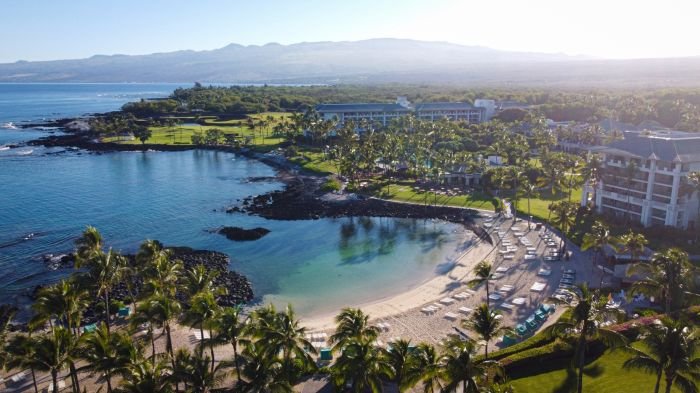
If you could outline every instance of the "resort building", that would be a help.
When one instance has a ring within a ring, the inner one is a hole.
[[[690,187],[687,178],[691,172],[700,171],[700,134],[671,131],[629,131],[624,133],[625,137],[608,145],[591,148],[590,151],[600,153],[603,165],[601,178],[596,185],[585,184],[581,202],[583,206],[593,199],[598,213],[622,217],[628,217],[647,226],[669,226],[681,228],[694,228],[698,223],[698,206],[700,199],[697,191]]]
[[[365,120],[382,126],[386,126],[396,119],[413,113],[418,119],[429,121],[435,121],[447,118],[456,121],[466,121],[470,123],[479,123],[487,120],[488,107],[478,107],[468,103],[458,102],[440,102],[424,103],[413,105],[404,97],[398,97],[394,104],[372,103],[330,104],[317,105],[316,110],[324,120],[335,120],[340,126],[349,121],[359,122]]]

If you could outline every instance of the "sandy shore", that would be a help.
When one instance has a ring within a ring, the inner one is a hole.
[[[473,242],[469,249],[457,258],[455,266],[447,273],[433,278],[410,290],[391,297],[362,304],[350,305],[361,309],[375,319],[379,319],[406,312],[426,303],[430,303],[446,296],[458,289],[466,287],[463,282],[477,263],[483,260],[490,260],[493,256],[494,246],[480,240],[470,232],[470,239],[464,239]],[[323,330],[332,329],[336,326],[333,320],[335,313],[304,319],[300,322],[310,330]]]

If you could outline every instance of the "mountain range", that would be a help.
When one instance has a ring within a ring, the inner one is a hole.
[[[97,55],[84,59],[6,63],[0,65],[0,82],[180,82],[227,83],[314,83],[325,84],[348,83],[444,83],[465,85],[516,86],[538,85],[605,86],[653,86],[700,85],[700,58],[611,60],[553,54],[505,51],[483,47],[400,39],[372,39],[360,41],[330,42],[313,42],[284,45],[273,43],[260,46],[231,44],[219,49],[204,51],[187,50],[145,55]]]

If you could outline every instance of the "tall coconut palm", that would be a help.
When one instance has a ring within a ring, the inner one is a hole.
[[[177,379],[181,379],[189,387],[189,391],[196,393],[207,393],[218,386],[225,379],[226,375],[223,370],[225,366],[223,363],[218,365],[214,369],[210,369],[211,359],[205,355],[198,353],[188,356],[187,349],[180,349],[176,355],[176,359],[180,359],[180,362],[186,362],[186,364],[179,364],[180,373]],[[183,368],[186,372],[181,372]]]
[[[596,220],[593,224],[590,231],[584,234],[582,241],[581,250],[584,251],[591,249],[593,250],[592,256],[591,271],[597,264],[598,255],[602,253],[606,245],[613,248],[613,250],[617,250],[620,240],[611,234],[608,226],[604,223],[602,221]]]
[[[88,291],[80,287],[78,283],[71,278],[43,288],[39,291],[35,300],[32,306],[34,313],[29,325],[38,326],[44,325],[48,321],[52,324],[51,319],[55,317],[60,323],[64,325],[75,335],[77,335],[77,329],[80,325],[83,312],[89,307]]]
[[[113,392],[112,381],[112,376],[125,373],[132,359],[136,358],[138,350],[134,345],[130,336],[123,332],[118,332],[111,334],[107,329],[105,324],[101,324],[96,330],[90,333],[86,333],[82,338],[82,349],[79,356],[88,363],[84,368],[97,373],[103,375],[107,385],[107,393]]]
[[[575,204],[566,202],[558,202],[550,205],[550,209],[554,214],[554,218],[552,219],[552,223],[561,230],[564,235],[570,232],[573,228],[576,218],[576,208]],[[561,236],[560,250],[564,250],[564,236]]]
[[[330,340],[334,345],[333,347],[335,351],[340,351],[349,343],[355,340],[363,339],[371,341],[375,340],[379,336],[379,331],[377,327],[369,325],[369,316],[359,309],[355,308],[345,308],[335,317],[336,329],[335,333],[331,335]]]
[[[256,314],[253,332],[258,340],[258,344],[264,346],[270,356],[282,355],[282,377],[291,384],[296,383],[295,367],[304,370],[311,370],[316,366],[310,354],[316,354],[315,349],[305,337],[306,329],[300,325],[291,305],[288,305],[284,312],[273,313],[274,308],[270,306],[267,313]]]
[[[538,196],[538,189],[536,184],[532,182],[526,177],[524,177],[521,183],[521,189],[523,194],[527,199],[527,213],[528,229],[530,229],[531,221],[531,199]]]
[[[485,360],[476,360],[477,347],[473,340],[468,340],[464,341],[454,337],[447,341],[444,346],[445,350],[441,360],[442,366],[442,377],[445,384],[441,392],[450,392],[477,393],[481,391],[480,388],[487,384],[485,381],[490,373],[495,373],[502,374],[502,371],[497,362]]]
[[[434,393],[436,390],[441,392],[442,386],[441,377],[442,369],[444,365],[443,360],[434,346],[425,343],[421,343],[417,347],[414,353],[416,365],[409,370],[409,380],[412,384],[421,383],[422,389],[424,393]]]
[[[292,386],[286,379],[282,377],[283,371],[282,360],[275,356],[270,356],[265,348],[261,345],[252,343],[247,345],[242,354],[243,365],[242,370],[241,391],[246,393],[249,392],[292,393]]]
[[[150,305],[152,315],[154,316],[156,323],[164,329],[166,334],[166,350],[172,360],[174,354],[171,330],[171,323],[180,315],[181,309],[180,303],[176,300],[166,295],[156,295],[146,300]]]
[[[375,346],[372,342],[366,339],[352,341],[344,347],[341,355],[331,367],[331,374],[335,385],[340,388],[344,387],[349,385],[349,391],[356,393],[361,393],[366,391],[370,391],[374,393],[382,392],[382,380],[391,376],[392,372],[391,364],[383,355],[380,349]]]
[[[386,351],[386,358],[392,369],[392,379],[396,384],[400,392],[406,391],[413,385],[410,380],[411,370],[412,368],[416,367],[416,360],[413,354],[416,350],[412,350],[411,345],[409,340],[399,339],[391,344],[391,348]]]
[[[214,287],[215,287],[214,281],[219,274],[219,272],[215,270],[208,270],[204,265],[200,264],[186,271],[186,275],[184,284],[185,292],[190,296],[194,296],[199,293],[204,292],[216,292]]]
[[[637,262],[638,257],[642,255],[644,252],[648,243],[648,241],[644,235],[640,233],[636,233],[631,230],[626,234],[621,236],[620,239],[620,244],[629,252],[630,256],[630,262]]]
[[[473,268],[472,272],[475,277],[467,282],[467,285],[473,288],[482,284],[485,284],[486,292],[486,303],[487,309],[489,306],[489,298],[490,294],[489,281],[493,279],[493,275],[492,266],[489,262],[485,261],[481,261]]]
[[[97,297],[102,297],[104,303],[105,321],[108,332],[110,329],[110,295],[113,288],[121,279],[127,263],[124,257],[110,249],[107,253],[100,251],[94,252],[88,259],[82,260],[81,266],[85,266],[89,269],[85,278],[89,280],[95,289]]]
[[[659,393],[661,381],[665,371],[668,370],[668,376],[672,376],[671,383],[675,382],[683,390],[682,386],[694,387],[694,383],[685,375],[677,373],[681,370],[674,369],[677,363],[689,368],[680,372],[690,371],[689,375],[697,374],[700,370],[700,360],[691,348],[687,348],[688,344],[697,345],[697,337],[694,337],[694,328],[683,323],[669,318],[664,318],[642,328],[642,334],[639,347],[628,347],[627,349],[633,356],[622,365],[624,369],[634,369],[655,375],[656,379],[654,393]],[[686,359],[675,359],[682,354]]]
[[[248,319],[242,320],[240,313],[241,307],[223,307],[215,318],[213,330],[217,333],[212,339],[219,345],[230,344],[233,350],[233,362],[236,369],[237,378],[240,379],[241,375],[239,356],[239,350],[238,346],[241,341],[245,341]]]
[[[199,292],[190,299],[190,307],[185,312],[183,316],[183,323],[200,330],[200,337],[205,341],[204,329],[211,326],[219,309],[214,296],[211,292]],[[211,354],[211,368],[213,372],[215,365],[214,347],[213,343],[209,342]],[[198,347],[198,356],[201,357],[205,346],[203,341]],[[211,329],[209,336],[211,336]]]
[[[0,348],[4,348],[6,343],[9,329],[11,323],[17,310],[16,307],[4,304],[6,305],[0,305]],[[0,351],[0,368],[4,367],[5,363],[7,360],[7,353],[3,351]]]
[[[31,374],[35,393],[39,392],[37,385],[36,374],[36,370],[44,371],[45,367],[41,364],[36,363],[36,340],[29,335],[19,334],[12,337],[7,344],[1,347],[3,349],[2,354],[4,358],[4,367],[9,370],[16,369],[29,369]]]
[[[172,259],[172,253],[168,250],[160,250],[153,258],[151,262],[145,269],[143,273],[145,283],[143,291],[145,295],[161,294],[174,297],[178,290],[178,286],[181,280],[183,269],[183,265],[182,261]]]
[[[172,393],[171,383],[172,377],[170,376],[172,372],[167,365],[162,359],[146,359],[140,358],[130,364],[124,374],[124,378],[118,389],[115,390],[121,393],[151,393],[155,392],[164,393]]]
[[[104,243],[101,235],[95,227],[88,226],[81,236],[81,237],[76,240],[76,263],[78,267],[85,261],[89,260],[102,250]]]
[[[696,295],[689,291],[692,284],[693,272],[693,266],[689,261],[687,253],[677,248],[673,248],[654,254],[650,263],[636,263],[629,269],[629,273],[644,273],[646,277],[633,283],[631,289],[631,293],[642,293],[649,296],[655,296],[660,299],[664,299],[665,311],[669,315],[675,308],[681,306],[684,295]]]
[[[146,336],[151,344],[151,361],[155,358],[156,355],[155,338],[156,340],[154,328],[160,323],[160,314],[153,306],[153,302],[146,300],[137,305],[133,313],[129,319],[130,328],[133,330],[139,329],[140,326],[145,325],[146,327]]]
[[[575,351],[572,363],[578,371],[577,380],[577,393],[583,392],[583,370],[585,363],[587,340],[594,339],[599,339],[612,348],[620,347],[626,344],[626,339],[617,332],[602,327],[604,321],[617,317],[617,311],[607,309],[607,299],[589,290],[588,286],[584,284],[573,292],[576,296],[576,300],[569,306],[571,313],[568,317],[562,318],[544,330],[545,334],[552,336],[558,336],[575,341]]]
[[[502,321],[498,318],[499,312],[495,310],[490,310],[487,304],[484,303],[476,308],[469,319],[462,320],[461,324],[463,328],[471,330],[478,334],[481,339],[485,341],[484,350],[485,359],[488,359],[488,345],[491,340],[500,335],[510,332],[510,329],[502,325]]]
[[[34,365],[39,370],[50,372],[53,384],[53,393],[58,393],[58,374],[75,360],[77,354],[78,342],[66,328],[59,326],[45,334],[36,337],[34,352]],[[74,389],[78,388],[74,385]]]

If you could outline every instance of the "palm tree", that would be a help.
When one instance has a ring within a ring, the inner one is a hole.
[[[155,392],[164,393],[172,393],[170,371],[166,363],[160,359],[144,359],[140,358],[130,364],[124,374],[124,380],[120,386],[116,391],[120,393],[151,393]]]
[[[150,264],[145,268],[143,273],[145,283],[143,293],[147,295],[157,294],[164,294],[173,297],[177,294],[178,286],[181,279],[183,267],[182,261],[178,260],[172,260],[172,253],[168,250],[160,250],[154,255]]]
[[[366,339],[354,340],[344,347],[341,355],[331,367],[331,373],[335,386],[342,390],[342,387],[349,386],[351,392],[360,393],[368,391],[375,393],[382,391],[382,379],[389,378],[392,374],[391,364],[378,348],[372,342]]]
[[[174,367],[178,372],[176,379],[183,382],[191,388],[189,391],[196,393],[205,393],[209,392],[223,381],[226,376],[222,371],[225,366],[223,363],[213,369],[209,368],[212,361],[208,356],[197,353],[191,356],[186,349],[179,349],[175,357],[180,360],[176,363],[177,367]]]
[[[133,344],[131,337],[123,332],[118,332],[111,334],[107,329],[105,324],[101,324],[95,331],[85,334],[82,339],[83,344],[80,357],[88,363],[84,368],[103,375],[107,383],[107,393],[113,392],[112,383],[112,375],[122,375],[127,369],[132,359],[136,357],[138,349]]]
[[[399,339],[391,344],[391,348],[385,352],[388,363],[392,366],[392,379],[397,385],[400,392],[408,390],[412,385],[410,382],[411,369],[416,366],[416,360],[409,340]]]
[[[485,342],[485,352],[484,350],[485,359],[488,359],[488,345],[491,340],[502,334],[510,332],[511,330],[502,325],[501,320],[498,318],[499,312],[489,309],[488,305],[484,303],[477,307],[470,319],[464,319],[461,324],[463,328],[470,329],[479,335]]]
[[[81,264],[88,267],[87,277],[96,289],[96,296],[104,298],[105,320],[108,332],[110,329],[110,294],[112,289],[121,279],[127,263],[125,258],[117,253],[110,249],[106,254],[99,250],[92,253],[88,259],[81,260]]]
[[[255,322],[252,331],[259,344],[263,345],[269,356],[275,356],[282,353],[282,377],[290,384],[295,383],[294,367],[300,367],[304,370],[311,370],[316,366],[310,354],[315,354],[316,350],[305,337],[306,328],[301,326],[290,304],[286,307],[285,312],[275,312],[274,307],[270,305],[260,313],[256,309]]]
[[[81,237],[76,240],[76,263],[79,267],[82,263],[82,262],[90,260],[96,254],[102,251],[103,245],[103,240],[101,235],[95,227],[88,226],[81,236]]]
[[[531,219],[531,199],[538,196],[538,189],[536,184],[532,182],[525,176],[522,182],[521,187],[523,193],[527,199],[527,211],[528,229],[530,229]]]
[[[683,295],[689,294],[694,295],[689,289],[692,285],[693,267],[689,261],[687,253],[677,248],[672,248],[661,252],[655,253],[650,263],[636,263],[630,267],[629,273],[645,273],[646,277],[633,283],[631,289],[631,293],[642,293],[648,296],[654,296],[665,301],[665,313],[668,314],[672,312],[674,308],[678,306],[682,303]]]
[[[157,324],[165,329],[166,337],[166,350],[172,359],[174,355],[171,332],[171,322],[179,316],[181,311],[181,305],[177,300],[165,295],[156,295],[146,300],[150,305],[151,310],[150,311],[154,317]]]
[[[550,211],[554,212],[553,224],[561,229],[562,234],[566,235],[572,228],[575,223],[576,215],[576,205],[568,202],[557,202],[550,205]],[[564,235],[561,238],[560,250],[563,251],[564,247]]]
[[[585,251],[589,249],[593,249],[591,267],[592,272],[593,267],[597,265],[597,258],[599,254],[603,252],[605,245],[609,246],[616,250],[618,249],[619,239],[611,234],[608,226],[604,223],[602,221],[596,220],[593,224],[590,231],[584,234],[582,241],[581,250]]]
[[[34,353],[34,364],[36,369],[49,372],[51,376],[54,388],[52,393],[58,393],[58,374],[71,363],[74,362],[78,342],[67,329],[59,326],[55,328],[47,333],[36,338]],[[80,389],[74,385],[74,389]]]
[[[481,391],[479,385],[484,377],[488,378],[489,373],[497,372],[502,373],[501,369],[497,362],[485,360],[477,361],[475,358],[477,351],[477,347],[473,340],[469,340],[463,341],[454,336],[445,343],[445,351],[441,359],[442,369],[442,375],[445,385],[441,391],[444,392],[458,392],[461,385],[461,392],[466,393],[477,393]]]
[[[631,229],[627,234],[620,236],[620,242],[626,249],[630,253],[630,262],[638,262],[637,258],[644,253],[648,241],[644,235],[640,233],[634,233]]]
[[[8,305],[0,305],[0,348],[4,348],[7,340],[7,333],[12,320],[18,308]],[[7,352],[0,352],[0,368],[4,367],[5,363],[7,360]]]
[[[35,327],[44,325],[48,321],[51,326],[53,316],[62,324],[66,325],[73,335],[78,335],[77,328],[79,327],[83,312],[89,306],[88,293],[84,288],[83,290],[75,280],[70,279],[66,280],[62,280],[55,284],[41,289],[32,305],[32,309],[34,314],[29,324]]]
[[[155,358],[156,353],[154,328],[159,322],[160,315],[153,306],[153,302],[147,300],[137,305],[134,312],[129,319],[129,323],[132,330],[136,330],[141,325],[146,325],[147,327],[146,335],[151,344],[151,361]]]
[[[410,369],[409,378],[411,385],[422,382],[422,389],[424,393],[434,393],[436,388],[442,390],[441,375],[444,364],[443,360],[435,348],[431,345],[425,343],[421,343],[417,347],[414,354],[416,361],[415,366]]]
[[[492,265],[485,260],[478,263],[474,268],[472,272],[475,276],[475,278],[467,282],[467,285],[473,288],[481,284],[485,284],[486,292],[486,303],[487,309],[489,306],[489,298],[490,294],[489,287],[489,282],[493,277]]]
[[[345,308],[335,317],[336,327],[336,331],[330,338],[330,342],[335,344],[333,347],[334,351],[340,351],[348,344],[356,340],[364,339],[369,341],[373,341],[379,336],[379,331],[377,327],[369,325],[369,316],[365,314],[362,310],[355,308]]]
[[[283,367],[282,362],[278,357],[269,355],[266,349],[259,345],[253,343],[247,345],[242,354],[243,366],[242,370],[241,391],[246,393],[251,392],[292,393],[292,386],[286,379],[282,377]]]
[[[208,270],[204,265],[200,264],[187,271],[185,280],[185,284],[184,286],[189,296],[193,296],[199,293],[211,291],[214,289],[214,281],[219,274],[219,272],[215,270]]]
[[[198,356],[202,358],[202,354],[204,347],[204,339],[205,341],[204,331],[205,327],[210,326],[214,320],[219,308],[214,296],[211,292],[199,292],[190,299],[190,308],[186,310],[183,316],[183,323],[195,328],[199,327],[202,342],[199,346]],[[213,373],[215,365],[214,345],[210,342],[211,360],[212,362],[211,367]],[[211,330],[210,335],[211,338]]]
[[[37,364],[35,359],[36,345],[36,340],[29,335],[17,334],[4,346],[2,346],[5,359],[4,367],[9,370],[16,369],[24,369],[29,368],[31,373],[35,393],[38,393],[36,377],[36,370],[44,370],[43,365]]]
[[[219,345],[231,344],[233,351],[233,362],[236,369],[237,378],[240,379],[241,374],[238,356],[238,344],[245,338],[247,319],[241,322],[240,311],[240,307],[223,307],[215,318],[213,330],[216,332],[216,336],[211,338]]]
[[[570,315],[559,320],[545,329],[545,334],[575,340],[575,349],[573,363],[578,370],[577,383],[577,392],[581,393],[583,389],[583,371],[585,360],[587,340],[594,339],[600,339],[610,347],[615,348],[626,344],[626,339],[617,332],[602,327],[603,322],[610,318],[615,317],[617,312],[607,308],[607,299],[599,296],[597,292],[593,294],[585,284],[580,286],[578,291],[573,292],[577,299],[569,307],[572,311]]]

